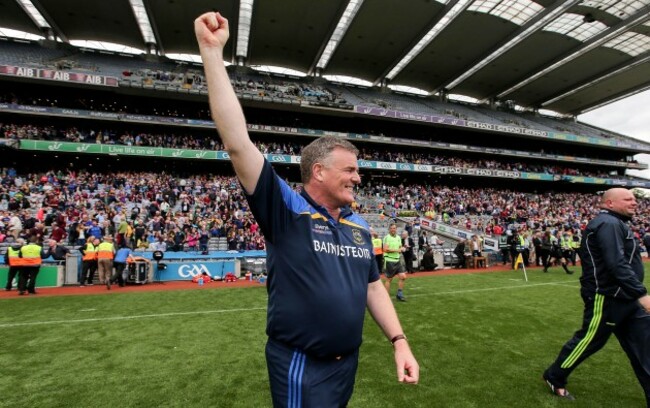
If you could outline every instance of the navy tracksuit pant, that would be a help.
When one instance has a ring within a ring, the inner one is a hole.
[[[605,345],[611,334],[615,335],[629,359],[636,375],[644,391],[648,407],[650,407],[650,316],[636,301],[619,299],[604,296],[599,294],[591,295],[583,295],[585,306],[582,328],[564,345],[557,359],[545,372],[545,377],[557,388],[565,388],[570,374],[578,365]]]
[[[324,407],[322,408],[346,407],[352,395],[358,362],[358,350],[348,355],[329,358],[315,358],[307,355],[299,349],[292,348],[273,339],[269,339],[266,346],[266,358],[273,404],[274,407],[295,408]]]

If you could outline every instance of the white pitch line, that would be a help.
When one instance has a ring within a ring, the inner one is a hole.
[[[266,310],[266,307],[261,307],[257,308],[248,308],[216,310],[203,311],[183,312],[166,313],[156,314],[110,317],[82,319],[66,320],[44,321],[13,323],[0,324],[0,328],[4,328],[41,325],[56,324],[84,323],[88,322],[109,321],[131,320],[136,319],[150,318],[167,317],[205,314],[224,313]]]
[[[495,291],[505,289],[520,289],[541,286],[556,285],[554,286],[562,285],[562,282],[546,282],[548,283],[530,284],[525,284],[513,286],[507,286],[490,288],[474,289],[462,290],[456,291],[438,292],[418,294],[413,294],[408,297],[431,296],[453,294],[458,294],[478,292],[491,291]]]
[[[574,289],[579,288],[579,285],[572,285],[564,283],[555,283],[556,286],[563,286],[567,287],[574,288]]]

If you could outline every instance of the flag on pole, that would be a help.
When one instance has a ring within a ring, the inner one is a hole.
[[[517,270],[518,270],[520,265],[523,265],[523,258],[521,253],[520,252],[517,256],[514,266],[514,269]]]
[[[524,263],[523,258],[521,253],[519,253],[516,258],[514,266],[514,270],[518,270],[520,265],[522,268],[524,273],[525,281],[528,282],[526,270]]]

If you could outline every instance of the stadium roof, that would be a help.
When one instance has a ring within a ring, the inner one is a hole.
[[[204,12],[217,9],[230,20],[231,38],[225,56],[234,63],[285,67],[310,74],[352,76],[377,84],[385,83],[418,88],[431,93],[460,94],[479,99],[513,100],[519,106],[549,109],[561,113],[576,114],[650,88],[650,0],[309,0],[192,0],[114,0],[107,2],[76,0],[0,0],[0,26],[36,34],[48,33],[65,41],[94,40],[122,44],[144,50],[153,45],[162,54],[198,54],[193,31],[193,19]],[[41,14],[45,22],[27,14],[34,7]]]

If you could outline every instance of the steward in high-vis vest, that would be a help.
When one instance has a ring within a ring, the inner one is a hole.
[[[106,235],[101,243],[97,247],[97,260],[100,284],[106,284],[107,289],[111,290],[111,280],[113,273],[113,261],[115,253],[115,249],[113,243],[113,237],[109,235]]]
[[[378,233],[371,229],[372,238],[372,242],[375,258],[378,268],[380,275],[383,271],[384,264],[383,249],[383,244],[382,239],[378,237]]]
[[[22,270],[23,262],[22,258],[20,256],[20,249],[25,241],[20,237],[16,242],[16,243],[11,246],[7,248],[7,252],[5,254],[5,262],[9,267],[6,286],[5,285],[5,290],[10,291],[12,288],[15,277],[20,275],[20,271]]]
[[[502,256],[502,261],[504,266],[509,261],[510,253],[510,247],[508,243],[508,236],[504,231],[504,234],[500,235],[498,239],[498,246]]]
[[[99,244],[99,239],[93,236],[89,236],[84,247],[80,248],[80,251],[82,255],[82,271],[80,281],[80,286],[93,285],[93,280],[95,272],[97,269],[97,250],[96,248]]]
[[[35,284],[42,263],[42,259],[46,257],[46,255],[42,247],[37,244],[38,237],[33,235],[30,239],[30,243],[21,247],[19,252],[22,259],[22,269],[20,272],[18,285],[19,295],[24,295],[26,290],[29,294],[36,295]]]

